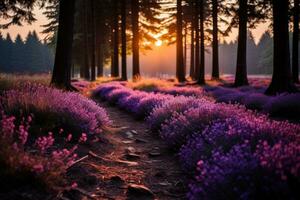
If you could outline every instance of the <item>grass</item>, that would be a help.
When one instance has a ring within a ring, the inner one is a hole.
[[[29,83],[27,82],[34,83],[44,85],[49,85],[50,83],[51,78],[50,74],[32,74],[34,75],[26,74],[19,74],[21,75],[13,74],[6,74],[0,73],[0,91],[6,91],[4,90],[14,89],[18,88],[25,83]]]

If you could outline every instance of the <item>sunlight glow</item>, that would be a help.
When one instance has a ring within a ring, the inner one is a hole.
[[[155,43],[155,45],[159,47],[160,46],[161,46],[163,42],[161,40],[157,40]]]

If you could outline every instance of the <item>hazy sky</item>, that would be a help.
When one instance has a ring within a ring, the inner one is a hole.
[[[14,37],[19,33],[22,37],[24,39],[29,31],[36,30],[42,40],[42,38],[46,37],[40,33],[43,29],[40,25],[47,24],[47,20],[45,16],[42,14],[43,10],[37,9],[35,9],[35,16],[37,19],[37,21],[31,25],[25,24],[22,27],[18,26],[11,26],[9,29],[5,30],[1,30],[1,31],[4,36],[8,32],[11,34],[12,38],[16,38]],[[255,37],[256,42],[258,41],[262,34],[268,27],[268,25],[266,24],[262,24],[258,26],[256,30],[252,30],[253,33]],[[227,38],[228,41],[236,39],[237,35],[237,30],[233,30],[229,38]],[[3,23],[4,21],[0,19],[0,23]]]
[[[20,34],[24,40],[29,31],[31,31],[36,30],[36,31],[39,35],[41,39],[45,37],[40,33],[43,29],[41,26],[42,25],[47,24],[47,18],[42,14],[43,10],[37,9],[36,8],[34,12],[37,20],[36,22],[32,23],[32,25],[29,25],[25,23],[23,25],[25,26],[12,26],[10,27],[6,30],[0,30],[4,36],[5,36],[8,31],[11,35],[13,39],[18,34]],[[0,18],[0,23],[4,23],[5,21],[1,19]]]
[[[146,54],[141,53],[141,66],[143,66],[143,69],[154,69],[163,72],[163,70],[175,69],[176,61],[175,57],[176,51],[175,45],[168,46],[164,45],[160,46],[154,46],[152,51],[147,51]],[[35,16],[37,19],[37,21],[31,25],[25,24],[21,27],[17,26],[12,26],[6,30],[1,30],[2,34],[5,36],[8,31],[14,40],[17,34],[21,35],[24,40],[29,31],[35,30],[39,35],[40,39],[43,39],[45,36],[41,34],[42,29],[41,25],[47,24],[47,19],[42,15],[43,10],[35,9]],[[268,24],[260,24],[256,30],[251,30],[254,35],[256,42],[258,41],[264,31],[268,28]],[[226,40],[228,41],[236,39],[237,35],[237,31],[236,28]],[[128,58],[128,66],[131,66],[131,62],[132,60],[130,56]],[[0,19],[0,23],[3,23],[4,21]]]

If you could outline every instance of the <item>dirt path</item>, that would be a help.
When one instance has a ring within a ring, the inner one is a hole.
[[[142,121],[137,121],[130,115],[114,107],[109,106],[106,102],[99,102],[100,106],[104,107],[107,111],[109,116],[117,130],[110,133],[105,133],[104,137],[107,141],[95,146],[88,148],[87,152],[91,150],[89,153],[89,158],[83,162],[79,163],[73,170],[81,171],[78,186],[87,190],[76,192],[91,199],[136,199],[140,200],[147,199],[185,199],[185,193],[183,175],[181,171],[176,157],[159,138],[148,132],[146,124]],[[73,179],[78,181],[78,176]],[[89,187],[89,184],[94,185],[94,187]],[[73,193],[71,198],[76,198]],[[108,149],[104,153],[103,149]],[[87,174],[85,177],[81,174]]]

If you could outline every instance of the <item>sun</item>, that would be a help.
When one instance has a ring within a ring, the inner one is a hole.
[[[155,45],[159,47],[160,46],[161,46],[163,42],[161,40],[157,40],[155,43]]]

